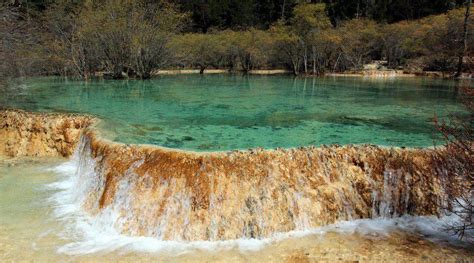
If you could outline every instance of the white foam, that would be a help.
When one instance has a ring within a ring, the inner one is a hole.
[[[446,216],[439,218],[432,216],[404,216],[393,219],[381,218],[346,221],[323,227],[310,229],[302,231],[294,231],[283,233],[275,233],[272,237],[261,239],[242,239],[222,241],[194,241],[190,242],[178,241],[168,241],[152,237],[135,237],[123,235],[117,231],[114,225],[118,223],[119,213],[109,206],[96,215],[90,215],[82,209],[86,187],[92,187],[98,183],[95,178],[93,160],[80,160],[77,153],[73,159],[52,169],[58,174],[59,181],[49,185],[48,188],[56,190],[49,200],[54,206],[54,214],[56,218],[64,222],[66,227],[62,236],[71,242],[59,248],[57,252],[68,254],[85,254],[116,251],[124,252],[129,251],[153,253],[160,252],[172,252],[176,254],[186,253],[197,250],[203,250],[210,251],[236,249],[244,251],[254,251],[284,239],[301,237],[309,235],[323,235],[329,232],[335,232],[343,234],[351,234],[356,233],[364,235],[389,235],[393,231],[406,231],[420,234],[431,240],[438,241],[458,242],[455,237],[443,231],[445,225],[458,219],[454,216]]]

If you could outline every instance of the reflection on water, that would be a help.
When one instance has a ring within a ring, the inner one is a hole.
[[[125,143],[147,143],[177,148],[203,151],[237,149],[261,146],[265,148],[290,147],[305,145],[365,143],[400,146],[431,146],[435,138],[432,121],[435,114],[442,117],[450,113],[461,112],[461,107],[456,101],[456,82],[452,81],[420,78],[376,79],[354,78],[294,78],[287,76],[186,75],[182,76],[166,76],[146,81],[101,81],[83,82],[47,78],[31,79],[10,86],[0,100],[0,106],[16,107],[36,111],[56,111],[92,113],[106,120],[103,124],[108,136]]]
[[[393,261],[406,260],[474,260],[474,252],[468,244],[456,241],[451,237],[440,231],[443,221],[432,218],[408,217],[395,220],[363,220],[348,222],[305,232],[285,234],[264,241],[248,240],[217,242],[198,242],[190,243],[161,241],[149,238],[131,238],[123,236],[111,236],[99,222],[93,222],[92,228],[96,232],[84,233],[71,231],[70,224],[77,223],[76,218],[58,218],[57,210],[60,205],[54,199],[58,192],[57,187],[63,177],[58,171],[64,171],[63,160],[0,160],[0,258],[4,261],[63,261],[67,260],[82,261],[138,261],[150,261],[154,260],[175,261],[225,261],[248,262],[279,261],[300,262],[322,260],[388,260]]]

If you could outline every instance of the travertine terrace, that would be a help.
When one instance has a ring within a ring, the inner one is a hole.
[[[415,149],[383,148],[369,145],[353,146],[303,147],[295,149],[277,149],[273,150],[255,149],[239,151],[200,153],[175,150],[153,146],[120,144],[101,138],[92,126],[94,119],[90,117],[54,114],[33,114],[17,111],[3,111],[1,115],[1,153],[11,156],[38,155],[52,155],[69,156],[76,146],[78,187],[84,209],[94,216],[102,216],[113,211],[112,224],[124,234],[157,237],[165,240],[224,240],[242,238],[265,238],[279,232],[307,229],[349,219],[399,216],[404,214],[423,215],[437,214],[445,196],[441,174],[444,168],[437,160],[439,153],[432,149]]]
[[[66,157],[71,155],[74,150],[82,130],[92,124],[92,118],[87,116],[82,116],[70,114],[59,114],[29,113],[18,110],[4,110],[0,112],[0,155],[11,157],[32,156],[61,156]]]

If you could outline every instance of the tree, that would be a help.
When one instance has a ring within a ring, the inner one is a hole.
[[[464,237],[465,233],[474,230],[474,190],[473,186],[474,178],[474,149],[473,145],[474,137],[474,91],[472,88],[464,87],[460,89],[461,91],[461,99],[468,113],[462,116],[452,116],[448,121],[435,119],[436,126],[446,140],[446,146],[438,152],[437,160],[439,164],[438,171],[447,191],[448,203],[445,208],[460,219],[447,226],[447,230],[457,235],[461,239]]]
[[[374,59],[380,58],[381,50],[380,28],[374,21],[365,19],[354,19],[343,23],[337,30],[339,35],[341,38],[341,43],[340,48],[342,56],[339,64],[341,69],[354,69],[358,70],[362,69],[363,65]]]
[[[274,41],[275,55],[278,60],[282,60],[284,63],[290,67],[294,75],[298,75],[300,71],[301,59],[303,57],[304,49],[300,38],[292,31],[290,27],[284,24],[284,21],[279,20],[275,25],[270,28],[270,32],[272,37]]]
[[[112,73],[113,78],[120,78],[124,76],[135,76],[139,78],[149,78],[153,69],[158,68],[166,64],[170,56],[167,45],[174,33],[180,31],[185,16],[178,13],[174,6],[164,1],[151,1],[143,0],[139,1],[127,0],[106,0],[106,3],[96,4],[88,1],[79,17],[81,25],[79,35],[87,40],[94,41],[106,70]]]
[[[466,5],[466,9],[464,17],[463,29],[462,40],[462,50],[459,55],[458,60],[457,71],[455,75],[456,77],[460,76],[462,72],[463,62],[464,57],[466,54],[468,47],[468,25],[470,13],[470,8],[472,4],[472,0],[466,0],[465,5]]]
[[[3,72],[18,74],[58,74],[79,76],[86,79],[101,72],[113,78],[133,77],[140,78],[149,78],[154,70],[171,65],[198,67],[202,73],[209,67],[225,67],[232,71],[237,69],[246,72],[259,67],[283,64],[292,70],[294,74],[304,73],[322,74],[327,70],[342,71],[350,69],[359,70],[368,62],[378,59],[387,59],[389,67],[396,68],[402,66],[409,69],[443,71],[460,75],[461,71],[470,68],[474,42],[472,34],[473,26],[470,22],[470,4],[467,10],[453,9],[467,0],[431,1],[424,0],[382,1],[353,0],[341,1],[319,0],[312,1],[282,0],[275,1],[197,0],[184,1],[176,0],[72,0],[9,0],[7,6],[9,10],[0,22],[2,45],[0,52],[3,60],[0,64]],[[446,13],[417,20],[410,20],[389,24],[375,22],[380,21],[389,22],[407,18],[411,19],[441,11]],[[184,31],[203,30],[205,34],[180,34]],[[180,8],[190,13],[181,13],[173,2],[181,4]],[[336,17],[337,27],[331,25]],[[189,16],[193,19],[194,23],[190,23]],[[270,26],[270,30],[261,30]]]
[[[4,81],[8,78],[12,78],[20,76],[41,74],[42,50],[40,43],[40,29],[37,24],[28,18],[17,4],[0,3],[0,82]]]
[[[43,43],[49,43],[44,46],[49,62],[50,67],[49,71],[54,74],[71,75],[75,75],[84,78],[88,78],[92,70],[96,56],[92,52],[86,53],[85,49],[87,45],[82,37],[78,33],[80,26],[78,18],[84,3],[83,1],[73,1],[59,0],[47,7],[42,16],[43,24],[47,31],[43,35]]]
[[[180,32],[183,26],[183,22],[186,18],[186,14],[180,14],[174,6],[166,2],[142,1],[133,1],[133,10],[131,20],[137,23],[132,24],[131,50],[132,68],[136,73],[139,78],[149,78],[152,70],[162,67],[168,64],[171,57],[170,50],[166,47],[174,34]]]
[[[313,68],[313,74],[316,74],[316,66],[317,54],[316,44],[320,44],[319,39],[325,30],[331,29],[331,23],[329,18],[325,12],[325,4],[313,4],[303,3],[298,5],[294,9],[294,14],[291,20],[291,29],[299,36],[303,50],[303,60],[304,72],[308,73],[308,56],[309,50],[311,47],[311,53]]]
[[[334,25],[338,25],[345,20],[364,18],[372,19],[378,22],[394,23],[403,20],[410,20],[419,19],[427,16],[444,13],[458,6],[461,6],[464,0],[401,0],[397,1],[387,0],[370,1],[366,0],[347,0],[343,1],[325,0],[328,13]]]
[[[421,35],[422,37],[422,52],[421,57],[423,61],[424,70],[430,70],[447,72],[452,73],[456,72],[459,56],[463,54],[464,50],[464,46],[462,45],[463,33],[463,22],[464,12],[460,9],[450,11],[446,14],[430,17],[420,20],[419,22],[425,29]],[[469,33],[467,36],[467,52],[472,51],[473,37]],[[468,31],[472,31],[472,25],[468,25]]]
[[[197,33],[190,33],[176,36],[170,44],[170,48],[174,50],[175,54],[175,58],[184,63],[191,66],[197,66],[200,70],[200,74],[203,74],[208,67],[219,67],[221,64],[223,59],[225,46],[219,41],[220,39],[218,35],[210,33],[205,34]]]
[[[48,40],[52,44],[47,46],[51,55],[57,57],[56,61],[64,66],[64,73],[72,72],[83,78],[88,78],[97,71],[105,70],[114,78],[130,77],[149,78],[153,70],[167,64],[171,55],[167,45],[174,34],[180,31],[186,18],[186,14],[179,13],[173,5],[165,1],[139,0],[140,1],[125,0],[81,1],[69,1],[61,0],[50,6],[45,13],[44,17],[50,33]]]
[[[253,29],[245,31],[237,32],[236,36],[237,38],[235,43],[236,47],[236,52],[239,63],[243,72],[246,73],[258,66],[265,63],[267,59],[267,51],[271,45],[269,36],[266,32],[260,30]]]
[[[7,5],[4,3],[0,5],[0,18],[1,16],[0,25],[0,78],[3,82],[3,80],[10,76],[17,75],[17,70],[15,66],[15,59],[12,55],[20,41],[21,37],[21,33],[13,29],[15,24],[18,19],[18,13]]]
[[[388,67],[393,68],[400,66],[405,66],[408,60],[420,54],[420,49],[418,39],[415,34],[420,25],[419,23],[411,21],[403,21],[398,23],[390,24],[383,26],[381,30],[382,50],[382,55],[387,61]]]
[[[246,30],[252,28],[266,29],[280,18],[287,19],[291,17],[293,8],[298,1],[296,0],[206,0],[175,0],[174,2],[181,7],[181,11],[186,12],[191,14],[192,22],[192,31],[205,33],[214,28],[222,30],[228,29],[235,30]]]
[[[342,55],[341,44],[342,46],[342,37],[336,29],[331,28],[324,30],[320,31],[316,34],[312,35],[311,42],[312,52],[311,54],[313,67],[312,70],[313,74],[323,74],[327,70],[336,70],[339,65],[340,59]]]

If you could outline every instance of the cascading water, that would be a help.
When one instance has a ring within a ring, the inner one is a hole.
[[[172,150],[153,146],[118,144],[99,138],[94,127],[85,128],[95,121],[81,116],[32,114],[16,112],[5,112],[3,134],[12,139],[21,133],[23,139],[19,141],[11,140],[2,151],[8,155],[68,156],[74,146],[75,152],[70,160],[54,169],[59,176],[59,181],[48,186],[55,192],[50,199],[56,218],[51,222],[62,221],[58,225],[60,236],[59,252],[78,255],[116,250],[152,252],[167,250],[182,253],[188,251],[224,249],[265,250],[277,241],[288,242],[281,239],[296,238],[301,241],[302,236],[326,235],[321,241],[338,232],[340,240],[355,238],[360,233],[367,244],[374,235],[389,238],[385,242],[398,249],[391,241],[404,242],[403,236],[398,236],[399,230],[439,242],[453,239],[442,231],[443,224],[456,218],[450,217],[435,218],[446,204],[446,167],[439,159],[443,149],[405,149],[358,146],[305,147],[296,149],[234,151],[230,152],[198,153]]]
[[[392,218],[395,217],[410,213],[409,209],[410,190],[410,186],[409,184],[411,176],[409,173],[404,173],[398,170],[396,171],[383,171],[383,185],[382,189],[375,189],[372,195],[372,217]],[[401,210],[399,211],[395,210],[398,206]]]
[[[371,146],[360,146],[309,148],[270,151],[256,150],[246,152],[210,153],[199,154],[174,151],[153,147],[120,145],[98,139],[92,132],[87,132],[81,139],[69,166],[75,166],[74,176],[70,173],[64,188],[55,198],[66,198],[57,203],[74,204],[78,212],[118,235],[146,237],[167,241],[210,241],[254,238],[262,240],[283,232],[308,230],[341,221],[368,218],[391,218],[406,215],[429,215],[438,213],[438,202],[443,199],[444,192],[431,164],[431,153],[427,150],[406,150],[384,149]]]

